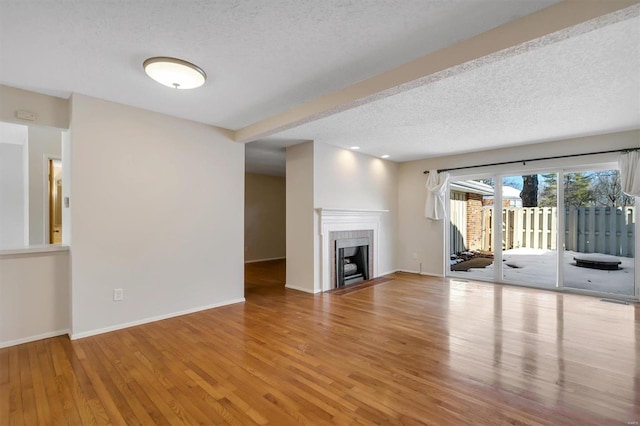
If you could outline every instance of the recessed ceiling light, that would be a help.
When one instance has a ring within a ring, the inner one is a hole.
[[[178,89],[192,89],[203,85],[206,79],[206,73],[199,67],[189,62],[180,59],[168,57],[153,57],[144,61],[143,66],[146,73],[154,80],[166,86]]]
[[[361,148],[358,146],[351,146],[350,149],[353,150],[358,150]]]
[[[388,154],[387,154],[383,154],[385,155],[381,155],[381,158],[385,159],[390,157],[389,156]]]

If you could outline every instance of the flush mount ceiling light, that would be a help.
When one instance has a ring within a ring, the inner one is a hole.
[[[154,80],[166,86],[178,89],[189,89],[196,88],[203,85],[206,79],[206,73],[199,67],[189,62],[180,59],[168,57],[153,57],[144,61],[143,66],[146,74]]]
[[[385,159],[391,157],[387,154],[383,154],[385,155],[381,155],[381,158]]]
[[[361,148],[358,146],[351,146],[350,149],[353,150],[358,150]]]

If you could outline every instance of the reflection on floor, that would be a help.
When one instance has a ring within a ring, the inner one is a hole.
[[[59,337],[0,350],[0,424],[278,424],[563,424],[572,425],[633,424],[640,419],[638,375],[640,368],[640,307],[598,302],[596,298],[538,290],[401,273],[387,275],[388,281],[343,294],[309,294],[284,288],[284,262],[246,265],[246,303],[230,305],[78,340]]]

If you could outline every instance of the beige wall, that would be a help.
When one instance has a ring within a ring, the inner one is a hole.
[[[49,96],[4,85],[0,85],[0,121],[10,122],[19,124],[30,125],[40,125],[65,129],[69,127],[69,101],[65,99]],[[35,121],[29,121],[17,118],[15,112],[19,110],[23,110],[35,113],[37,117]]]
[[[395,271],[396,222],[398,207],[397,200],[398,164],[317,142],[308,142],[287,148],[287,177],[286,181],[287,193],[287,287],[314,293],[321,291],[322,285],[321,257],[322,253],[319,216],[315,209],[390,210],[382,215],[380,228],[378,262],[377,270],[379,275]]]
[[[286,181],[283,177],[246,173],[245,178],[245,235],[245,262],[257,261],[284,258],[286,253]]]
[[[382,214],[379,239],[379,247],[377,272],[379,276],[396,270],[395,256],[396,236],[396,226],[398,207],[397,189],[398,181],[398,163],[374,157],[322,143],[314,142],[314,172],[315,176],[314,197],[314,208],[326,208],[374,210],[389,210],[389,212]],[[316,259],[320,262],[320,251]],[[316,277],[319,286],[319,277]]]
[[[446,221],[429,221],[424,217],[425,189],[426,176],[423,171],[428,170],[508,161],[628,148],[640,148],[640,131],[632,131],[551,142],[437,158],[409,162],[400,164],[398,191],[399,203],[397,258],[398,269],[435,275],[443,275],[445,271],[445,230],[448,225]],[[617,160],[618,154],[603,155],[531,162],[526,165],[544,172],[556,168],[594,164]],[[466,175],[498,172],[519,174],[523,167],[519,163],[506,166],[497,166],[451,172],[453,177]],[[417,259],[413,259],[413,253],[417,254]]]
[[[308,292],[314,292],[315,229],[314,224],[314,182],[313,141],[286,148],[286,256],[287,260],[286,277],[286,287]]]
[[[70,326],[70,307],[69,254],[65,251],[58,252],[6,255],[0,255],[0,347],[9,346],[25,342],[68,333]]]
[[[72,102],[70,144],[72,191],[71,197],[73,322],[71,336],[75,338],[244,300],[243,260],[244,146],[231,140],[230,133],[222,129],[81,95],[73,95]],[[124,289],[124,301],[113,302],[113,288]]]

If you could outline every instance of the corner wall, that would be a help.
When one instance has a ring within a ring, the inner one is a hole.
[[[229,131],[82,95],[73,95],[70,136],[71,176],[73,183],[71,203],[71,225],[73,234],[71,271],[73,308],[71,337],[76,338],[244,300],[243,240],[244,182],[244,145],[234,142]],[[124,301],[113,302],[114,288],[124,289]]]
[[[313,141],[286,148],[286,256],[287,260],[286,273],[286,287],[293,289],[311,293],[316,292],[314,284],[314,269],[316,229],[314,225],[314,170]]]
[[[380,235],[378,235],[380,252],[378,254],[378,274],[383,275],[396,270],[396,227],[398,208],[397,188],[398,184],[398,163],[378,158],[314,141],[314,173],[315,179],[314,208],[331,208],[360,210],[390,210],[381,216]],[[317,270],[320,270],[320,240],[318,240],[317,260],[318,264]],[[322,288],[319,274],[316,278],[318,288]]]

